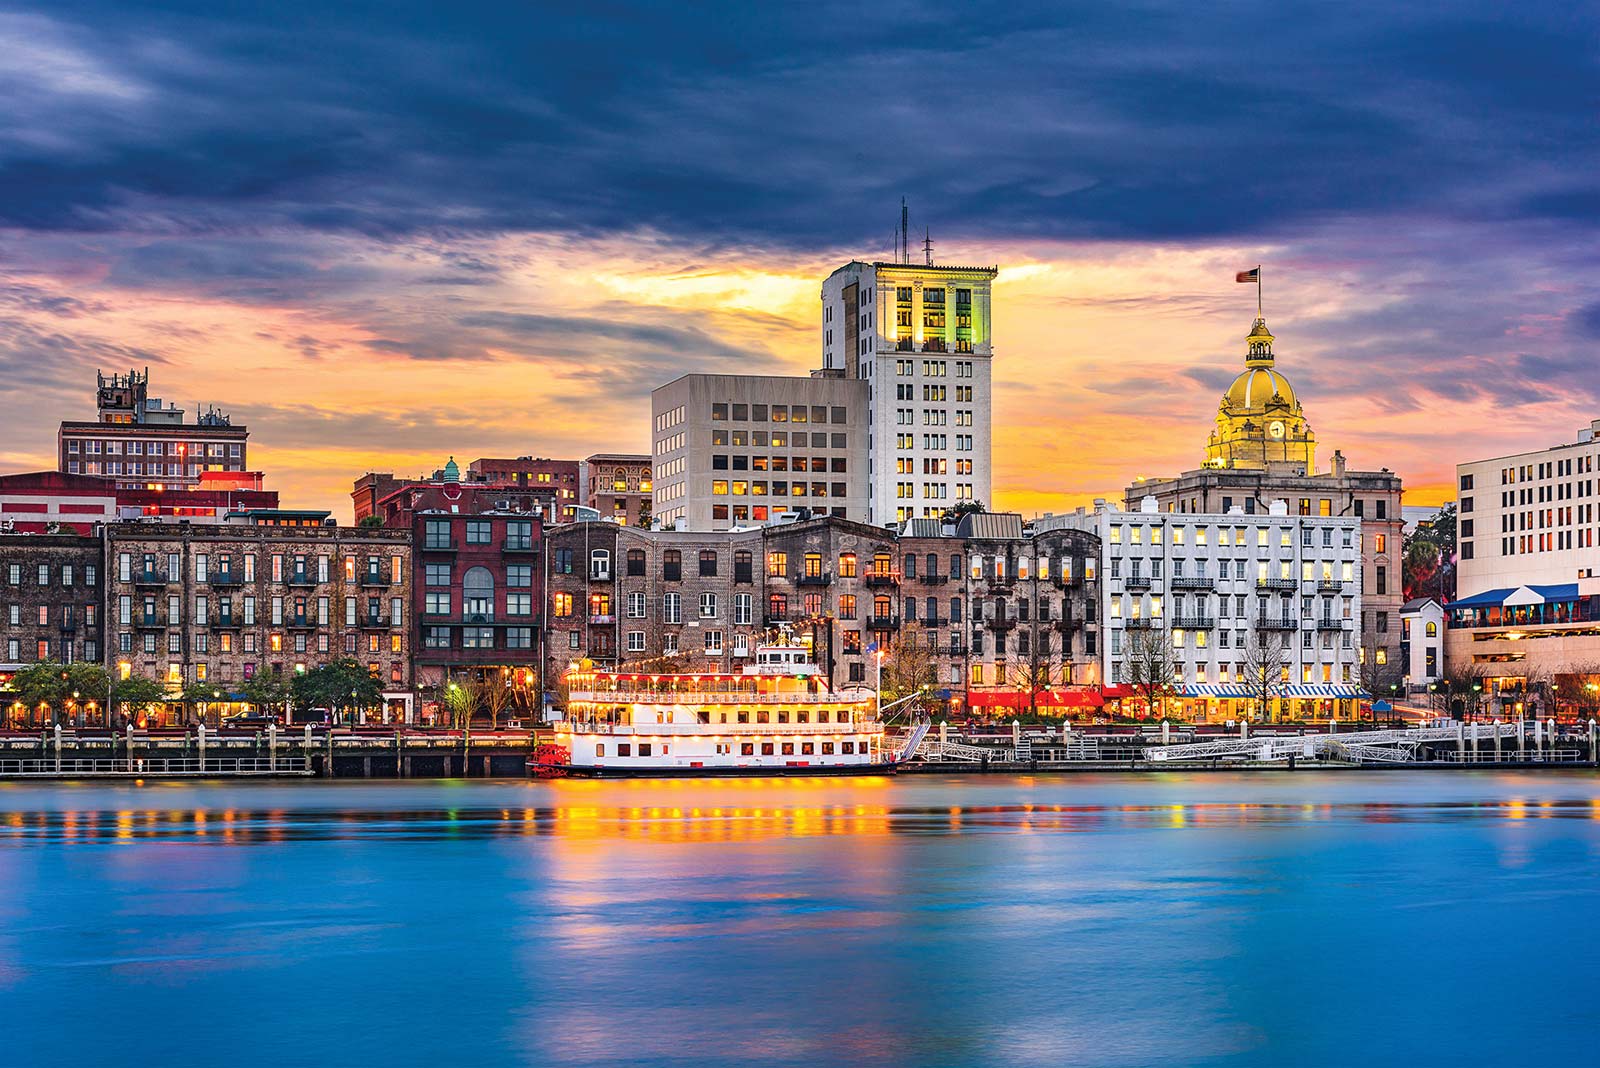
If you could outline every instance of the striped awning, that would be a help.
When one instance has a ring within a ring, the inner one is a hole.
[[[1250,692],[1240,684],[1202,684],[1197,683],[1188,685],[1184,688],[1183,697],[1237,698],[1247,698],[1251,696]]]
[[[1281,689],[1281,696],[1293,698],[1363,698],[1369,696],[1359,686],[1323,683],[1321,684],[1303,684],[1286,686]]]

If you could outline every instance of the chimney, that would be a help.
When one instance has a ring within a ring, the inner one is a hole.
[[[1335,450],[1332,463],[1332,472],[1335,477],[1341,478],[1345,476],[1346,470],[1346,461],[1342,454],[1342,450]]]

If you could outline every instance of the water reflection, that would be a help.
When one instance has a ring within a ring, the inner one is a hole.
[[[1586,1038],[1600,1022],[1588,999],[1561,1000],[1561,1025],[1530,1030],[1521,1014],[1477,1011],[1471,998],[1435,998],[1475,975],[1495,990],[1583,990],[1600,939],[1586,918],[1600,887],[1600,780],[1591,774],[1468,773],[1459,775],[1197,775],[678,782],[481,782],[0,786],[0,1002],[8,1064],[214,1063],[269,1068],[338,1056],[397,1064],[958,1066],[1096,1064],[1345,1065],[1354,1034],[1384,1036],[1376,1062],[1587,1063]],[[94,1026],[71,1027],[66,1006]]]

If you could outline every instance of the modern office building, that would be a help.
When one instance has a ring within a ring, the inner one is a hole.
[[[809,377],[690,374],[653,390],[653,515],[661,526],[713,532],[769,522],[788,512],[806,508],[811,513],[865,522],[868,514],[867,425],[864,415],[869,394],[865,382],[835,374],[818,373]]]
[[[991,362],[994,356],[990,289],[998,268],[935,265],[927,263],[850,261],[824,281],[821,292],[823,369],[867,386],[870,521],[880,525],[918,517],[937,517],[958,501],[979,500],[992,505],[991,430]]]
[[[96,420],[92,421],[62,421],[58,434],[58,469],[63,473],[107,477],[120,489],[182,490],[197,487],[203,472],[248,472],[247,427],[233,425],[229,416],[211,407],[193,422],[185,422],[185,410],[148,396],[148,371],[98,377]]]
[[[1501,717],[1572,709],[1575,694],[1600,680],[1600,522],[1596,515],[1600,420],[1596,420],[1572,441],[1543,450],[1458,464],[1458,535],[1457,598],[1446,606],[1445,662],[1450,676],[1475,677],[1491,696],[1491,713]]]

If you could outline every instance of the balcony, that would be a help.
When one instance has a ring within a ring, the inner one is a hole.
[[[309,572],[293,572],[286,577],[285,584],[289,586],[293,586],[310,587],[318,584],[315,575]]]
[[[915,624],[925,628],[934,628],[949,625],[951,621],[948,617],[934,616],[908,617],[905,621],[907,625]]]
[[[384,614],[358,614],[358,626],[362,629],[388,629],[390,625],[389,619]]]
[[[315,629],[318,625],[314,617],[306,615],[291,615],[285,617],[284,626],[292,630],[306,630]]]
[[[1055,629],[1064,633],[1069,633],[1082,627],[1085,621],[1081,618],[1072,616],[1063,616],[1052,620],[1051,624]]]
[[[764,618],[767,625],[779,624],[793,621],[800,618],[799,614],[792,615],[787,611],[776,612],[770,610],[765,613]]]
[[[1064,575],[1059,573],[1051,576],[1051,582],[1061,589],[1081,588],[1086,580],[1084,575]]]
[[[243,577],[238,572],[214,572],[208,579],[209,584],[216,587],[237,587],[243,585]]]
[[[1316,628],[1320,630],[1341,630],[1350,629],[1352,621],[1344,618],[1323,616],[1316,621]]]
[[[950,580],[950,577],[941,573],[936,572],[923,575],[920,580],[925,584],[934,585],[944,584]]]
[[[367,571],[362,574],[358,583],[364,587],[388,587],[391,583],[389,577],[381,572],[377,572]]]
[[[896,351],[907,352],[916,352],[914,338],[907,336],[898,339],[895,347]]]
[[[1344,589],[1344,585],[1340,580],[1322,579],[1317,582],[1317,591],[1323,593],[1341,593]]]
[[[159,613],[135,613],[132,618],[135,629],[147,630],[154,629],[165,629],[166,625],[164,616]]]
[[[530,553],[536,551],[537,546],[532,538],[524,539],[514,539],[508,538],[502,546],[502,551],[510,553]]]
[[[1256,620],[1255,627],[1260,630],[1274,630],[1291,631],[1299,629],[1299,624],[1296,618],[1288,616],[1281,616],[1277,617],[1267,616]]]
[[[1209,576],[1174,576],[1170,581],[1171,589],[1176,590],[1200,590],[1209,591],[1215,588],[1215,579]]]
[[[1291,578],[1257,578],[1257,589],[1285,591],[1291,592],[1297,590],[1299,586],[1299,581]]]
[[[1208,615],[1179,615],[1172,618],[1172,625],[1175,629],[1196,630],[1207,630],[1214,629],[1216,624],[1215,618]]]
[[[899,615],[892,614],[875,614],[868,617],[867,626],[869,630],[885,631],[897,629],[899,625]]]
[[[948,351],[945,340],[941,338],[927,338],[923,344],[922,351],[932,353],[944,353]]]
[[[1129,617],[1124,622],[1125,629],[1134,630],[1151,630],[1160,629],[1161,621],[1159,617]]]
[[[1016,626],[1018,621],[1015,616],[1007,614],[998,614],[982,619],[983,625],[990,630],[1001,631],[1010,629]]]
[[[1133,575],[1125,579],[1125,588],[1132,591],[1138,590],[1143,591],[1152,589],[1153,580],[1150,576],[1144,575]]]
[[[590,625],[610,625],[616,622],[616,615],[607,613],[592,613],[588,616]]]
[[[164,573],[153,570],[136,571],[133,575],[132,581],[135,586],[165,586],[168,581],[167,577]]]
[[[212,631],[233,630],[240,629],[241,625],[240,619],[230,613],[213,615],[208,626]]]
[[[57,626],[62,633],[70,634],[76,632],[78,625],[75,619],[62,619]]]
[[[884,587],[898,585],[899,577],[893,573],[873,571],[866,574],[865,582],[868,587]]]
[[[817,574],[805,574],[797,577],[796,581],[797,585],[804,586],[827,586],[831,584],[832,580],[832,574],[824,572]]]
[[[453,553],[458,551],[458,543],[453,539],[425,538],[423,543],[419,548],[424,552],[446,552]]]
[[[479,612],[467,612],[461,618],[461,622],[468,625],[490,625],[494,623],[495,619],[492,612],[477,611]]]

